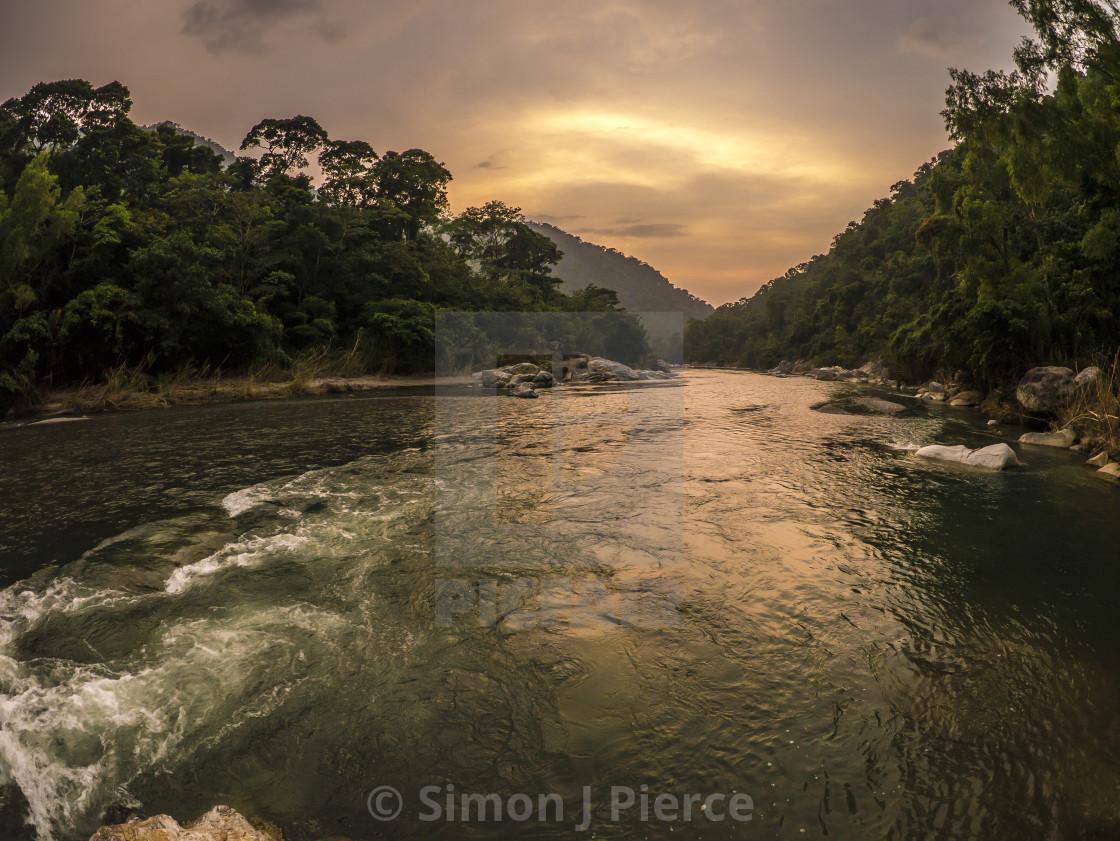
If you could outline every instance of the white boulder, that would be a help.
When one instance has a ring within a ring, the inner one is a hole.
[[[1005,443],[999,443],[975,450],[961,445],[950,446],[940,445],[932,445],[919,449],[915,454],[920,457],[958,463],[978,468],[997,471],[1016,466],[1020,464],[1014,451]]]
[[[1019,443],[1056,447],[1067,449],[1077,442],[1077,435],[1073,430],[1066,428],[1055,432],[1032,432],[1021,435],[1019,439]]]

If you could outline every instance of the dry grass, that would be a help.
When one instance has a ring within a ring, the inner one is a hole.
[[[1076,430],[1084,441],[1089,442],[1093,450],[1107,449],[1114,457],[1120,453],[1120,352],[1110,360],[1104,360],[1097,364],[1102,373],[1094,384],[1078,391],[1069,407],[1060,414],[1059,427],[1070,426]]]
[[[374,362],[356,341],[353,346],[342,351],[324,348],[304,353],[285,364],[265,363],[249,371],[227,375],[220,369],[186,367],[170,374],[153,375],[149,373],[152,361],[133,367],[122,365],[113,370],[101,382],[87,383],[52,394],[53,401],[66,411],[83,413],[105,411],[145,409],[219,402],[232,402],[319,394],[331,391],[350,390],[340,380],[359,378],[367,374]],[[381,381],[379,375],[363,379],[361,386],[374,387]]]

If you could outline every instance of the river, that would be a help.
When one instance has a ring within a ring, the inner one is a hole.
[[[1003,441],[977,414],[936,406],[893,418],[826,415],[808,409],[838,385],[728,371],[689,371],[667,385],[573,387],[535,400],[495,399],[472,391],[416,391],[102,415],[78,422],[0,427],[0,838],[88,839],[106,806],[120,800],[188,820],[220,802],[278,823],[289,838],[507,838],[516,828],[506,821],[425,820],[423,790],[559,797],[565,815],[518,825],[533,838],[570,837],[589,786],[594,838],[1055,839],[1120,835],[1120,493],[1063,452],[1020,447],[1021,469],[993,474],[914,458],[923,444]],[[610,789],[750,797],[749,820],[641,820],[636,806],[611,821]],[[368,794],[384,785],[401,792],[402,812],[392,823],[374,820]]]

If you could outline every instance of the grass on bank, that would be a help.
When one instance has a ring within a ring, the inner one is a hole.
[[[1098,364],[1101,374],[1094,383],[1077,391],[1072,402],[1059,416],[1059,428],[1068,426],[1077,431],[1083,441],[1089,442],[1092,450],[1097,451],[1105,449],[1114,457],[1120,453],[1120,352],[1110,360],[1104,360]]]
[[[188,367],[172,373],[156,375],[149,374],[152,359],[139,366],[119,365],[98,382],[88,382],[57,392],[51,397],[66,411],[83,413],[103,411],[159,408],[181,405],[291,397],[316,394],[331,390],[331,380],[364,377],[374,384],[384,377],[383,364],[375,367],[356,342],[351,348],[341,351],[324,348],[302,354],[285,364],[269,362],[247,371],[227,374],[220,368]]]

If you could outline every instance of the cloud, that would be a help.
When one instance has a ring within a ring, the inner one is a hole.
[[[966,33],[959,22],[955,17],[944,15],[916,19],[908,29],[899,36],[898,43],[899,51],[903,53],[914,53],[936,59],[947,60],[957,56],[961,50],[972,45],[976,37]]]
[[[677,223],[646,223],[629,225],[621,227],[597,228],[586,229],[591,233],[598,235],[623,238],[649,238],[653,239],[682,237],[687,235],[687,226]]]
[[[211,53],[217,54],[228,50],[259,54],[265,50],[264,36],[267,30],[293,18],[310,18],[310,30],[320,38],[330,41],[339,40],[342,32],[327,19],[320,0],[195,0],[183,13],[183,34],[201,39]]]
[[[828,246],[836,232],[947,144],[941,119],[948,64],[979,70],[1009,67],[1012,48],[1029,29],[1004,0],[714,0],[691,4],[673,0],[289,0],[41,0],[35,3],[8,3],[0,30],[0,100],[22,94],[38,81],[82,77],[101,85],[116,78],[131,86],[138,122],[173,120],[233,148],[259,119],[300,113],[314,116],[334,138],[365,139],[378,150],[422,147],[447,164],[455,179],[449,186],[452,211],[498,199],[601,244],[623,248],[714,303],[737,298]]]

